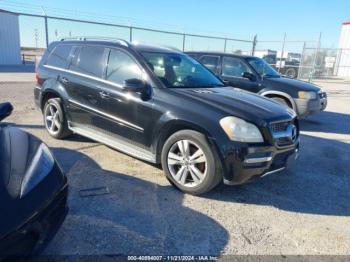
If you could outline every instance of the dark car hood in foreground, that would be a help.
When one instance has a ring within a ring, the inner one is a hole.
[[[277,87],[286,86],[290,88],[294,89],[297,91],[312,91],[317,92],[321,89],[320,88],[313,84],[303,81],[289,78],[285,77],[267,77],[263,79],[265,85],[268,86],[273,85],[271,86]]]
[[[30,165],[37,149],[42,143],[39,139],[15,127],[5,127],[0,125],[0,212],[1,216],[0,221],[0,239],[9,233],[21,226],[47,203],[55,192],[63,185],[63,177],[48,175],[42,182],[26,195],[21,198],[20,191],[24,176]]]
[[[226,87],[222,88],[218,87],[219,88],[173,88],[172,90],[178,94],[178,95],[190,98],[198,103],[206,105],[213,110],[220,110],[225,115],[236,116],[248,121],[253,122],[259,125],[269,122],[287,119],[290,119],[295,116],[295,112],[271,100],[249,92],[235,89],[231,87]]]

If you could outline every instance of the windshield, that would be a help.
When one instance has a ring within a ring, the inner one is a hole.
[[[262,59],[254,57],[252,58],[247,58],[248,63],[252,66],[259,75],[263,77],[280,77],[279,73],[267,63]]]
[[[171,88],[182,88],[205,87],[219,87],[224,86],[221,81],[217,78],[207,69],[195,60],[187,55],[181,54],[172,53],[150,52],[142,52],[142,56],[146,59],[146,61],[155,74],[163,83],[166,87]]]

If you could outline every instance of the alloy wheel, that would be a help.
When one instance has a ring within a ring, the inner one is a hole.
[[[50,104],[46,107],[45,114],[45,124],[48,131],[52,134],[56,134],[60,131],[62,124],[62,120],[60,119],[60,115],[58,110],[56,106],[52,104]]]
[[[198,145],[193,142],[189,140],[180,140],[172,145],[168,153],[167,160],[168,168],[172,177],[175,181],[183,186],[189,187],[193,187],[197,186],[202,183],[207,174],[207,159],[204,152]]]

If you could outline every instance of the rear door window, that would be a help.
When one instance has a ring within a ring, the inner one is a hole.
[[[195,59],[198,59],[199,57],[199,55],[191,53],[188,53],[189,56]]]
[[[246,72],[252,73],[251,72],[251,71],[247,65],[240,59],[235,57],[231,57],[225,56],[223,59],[222,70],[222,74],[223,76],[236,77],[242,77],[242,74]]]
[[[219,60],[220,58],[217,56],[207,55],[205,55],[200,58],[200,62],[205,66],[211,71],[215,74],[218,74]]]
[[[72,47],[71,45],[60,45],[56,46],[49,56],[46,63],[48,65],[60,68],[65,68],[67,64],[67,61],[71,51]]]
[[[103,76],[105,66],[106,56],[106,48],[99,46],[82,46],[76,50],[80,50],[79,54],[76,53],[71,64],[69,68],[70,70],[91,76],[102,78]]]

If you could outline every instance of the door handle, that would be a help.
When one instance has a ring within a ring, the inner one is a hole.
[[[230,81],[226,80],[223,80],[224,84],[229,85],[230,85]]]
[[[106,93],[108,92],[102,91],[100,92],[99,93],[100,97],[103,99],[109,99],[111,97],[110,94]]]
[[[61,82],[64,84],[68,84],[69,82],[69,80],[65,77],[61,77]]]

